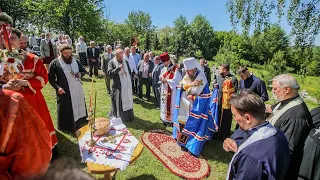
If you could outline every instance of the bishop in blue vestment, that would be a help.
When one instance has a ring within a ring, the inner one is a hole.
[[[209,88],[205,75],[201,69],[200,64],[193,58],[189,58],[184,60],[184,66],[186,73],[177,89],[176,102],[174,116],[173,132],[173,136],[177,141],[180,146],[187,148],[189,152],[196,156],[199,156],[202,150],[203,146],[206,141],[211,139],[213,133],[217,130],[218,120],[217,111],[217,98],[218,90],[215,90],[211,95]]]

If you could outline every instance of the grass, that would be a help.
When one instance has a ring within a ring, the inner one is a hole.
[[[146,180],[160,179],[163,180],[175,180],[182,179],[172,174],[147,148],[144,148],[143,152],[136,162],[129,166],[123,171],[119,171],[116,175],[116,179],[125,180],[125,179]],[[134,106],[135,120],[132,122],[126,123],[126,125],[135,137],[139,139],[144,131],[156,129],[165,129],[172,132],[172,128],[167,128],[161,123],[159,110],[155,110],[153,102],[147,102],[144,98],[144,101],[134,96]],[[208,162],[211,168],[211,175],[206,179],[225,179],[226,171],[227,173],[228,164],[233,154],[224,152],[222,148],[222,142],[217,141],[206,142],[202,155]],[[59,144],[57,145],[60,158],[75,161],[79,164],[79,167],[87,171],[85,164],[81,164],[80,159],[81,161],[77,140],[74,136],[57,130],[57,134],[59,139]],[[94,86],[97,91],[97,117],[106,116],[110,109],[111,101],[109,96],[107,96],[104,78],[97,79]],[[55,125],[56,127],[56,97],[54,89],[48,84],[42,91],[44,95]],[[83,84],[87,105],[89,102],[91,83],[86,75]],[[95,175],[96,178],[102,178],[102,175]]]
[[[127,179],[136,180],[152,180],[156,179],[167,180],[175,180],[182,179],[172,174],[147,148],[144,148],[142,154],[138,160],[123,171],[119,171],[116,175],[116,179],[123,180]],[[160,120],[159,110],[155,110],[153,103],[134,97],[134,105],[135,121],[126,123],[126,125],[135,137],[139,139],[144,131],[156,129],[165,129],[172,132],[172,128],[167,128],[163,126]],[[214,140],[206,143],[203,149],[202,155],[208,162],[211,168],[211,172],[207,179],[225,179],[229,162],[233,154],[227,153],[222,149],[222,142]],[[73,135],[67,134],[57,130],[57,134],[59,139],[58,150],[60,157],[74,161],[76,161],[83,170],[87,171],[85,164],[81,164],[80,159],[80,155],[77,140]],[[110,110],[111,101],[108,95],[107,96],[104,78],[97,79],[94,86],[97,93],[97,117],[105,117]],[[55,125],[56,127],[56,97],[54,89],[48,84],[42,91],[44,95]],[[317,88],[320,83],[320,77],[307,77],[304,82],[300,82],[302,89],[306,89],[309,94],[319,99],[320,94],[318,88]],[[83,84],[87,105],[89,102],[91,82],[87,75],[83,80]],[[310,110],[319,104],[306,102]],[[102,175],[95,175],[96,178],[102,178]],[[253,70],[254,74],[259,70]],[[235,124],[234,121],[232,129],[234,129]]]

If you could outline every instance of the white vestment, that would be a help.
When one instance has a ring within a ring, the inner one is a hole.
[[[75,74],[79,73],[79,68],[78,64],[75,59],[73,59],[71,64],[67,64],[63,61],[61,57],[58,58],[58,59],[61,66],[67,79],[71,98],[73,114],[74,118],[74,122],[86,116],[86,112],[85,101],[84,93],[81,81],[81,79],[74,76],[73,74]]]
[[[174,118],[174,113],[176,94],[176,89],[180,82],[182,78],[181,73],[180,73],[177,68],[174,73],[174,77],[172,79],[168,79],[168,78],[169,77],[164,77],[167,78],[167,83],[163,84],[162,82],[161,87],[160,109],[160,117],[163,122],[168,122],[172,123]],[[167,100],[168,88],[170,87],[172,91],[171,94],[171,98],[170,117],[167,117]],[[167,68],[165,66],[161,71],[160,79],[162,79],[164,74],[167,72]]]
[[[200,95],[200,94],[203,90],[207,82],[205,74],[201,71],[197,76],[194,81],[198,80],[203,82],[202,83],[200,86],[195,87],[191,87],[187,90],[182,92],[181,96],[179,113],[178,117],[178,121],[185,124],[187,122],[191,108],[192,108],[193,101],[187,98],[188,95]],[[180,84],[189,84],[193,82],[189,77],[186,73]],[[181,88],[183,88],[182,86]]]
[[[123,112],[128,110],[133,109],[133,105],[132,88],[131,77],[128,70],[130,67],[127,66],[126,60],[123,60],[122,66],[123,64],[123,69],[119,71],[119,75],[121,84],[121,94],[122,106],[122,110]],[[113,60],[117,68],[120,65],[115,56],[113,59]]]

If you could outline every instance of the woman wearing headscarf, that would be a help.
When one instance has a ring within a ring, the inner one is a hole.
[[[80,61],[83,66],[87,66],[88,65],[87,60],[87,46],[85,42],[84,41],[84,37],[82,36],[81,35],[78,39],[78,43],[76,45],[76,53],[79,57]]]

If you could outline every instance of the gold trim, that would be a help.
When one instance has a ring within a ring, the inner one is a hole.
[[[36,76],[35,78],[39,80],[41,82],[41,86],[44,87],[45,87],[45,83],[44,78],[40,76]]]
[[[33,89],[29,81],[28,81],[27,85],[34,94],[36,94],[36,90]]]

